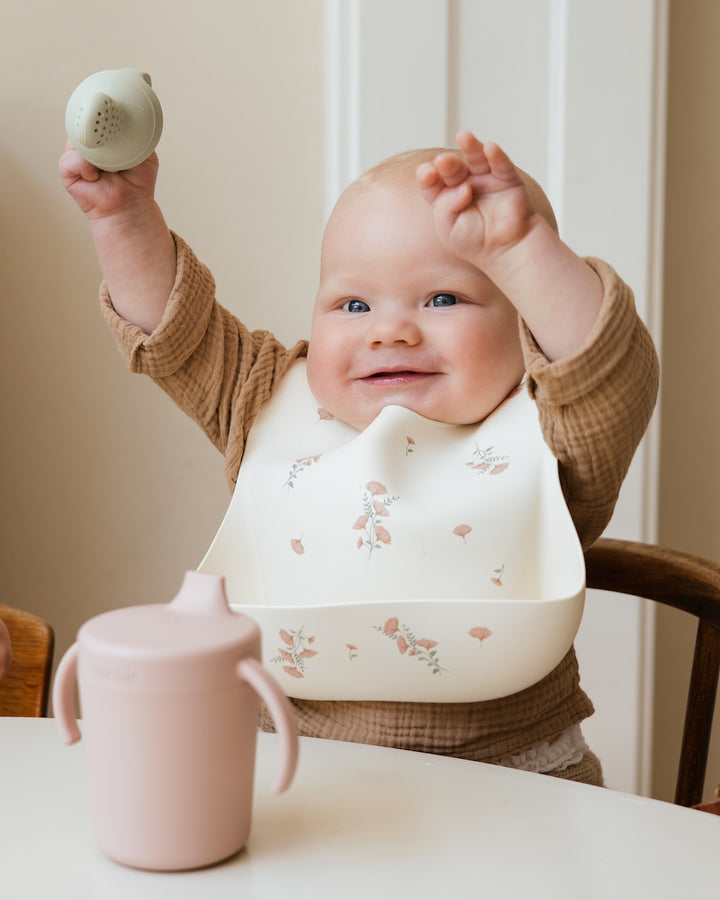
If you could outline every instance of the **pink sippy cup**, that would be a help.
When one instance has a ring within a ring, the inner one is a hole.
[[[279,793],[289,786],[297,764],[298,746],[296,723],[289,701],[260,663],[261,632],[253,620],[229,609],[222,576],[187,571],[180,591],[171,603],[122,608],[97,616],[80,627],[77,642],[66,652],[57,671],[52,695],[60,735],[68,745],[81,739],[72,702],[76,672],[79,686],[94,828],[101,850],[120,863],[144,869],[173,870],[203,867],[233,855],[245,845],[250,831],[259,694],[273,716],[280,739],[281,759],[273,789]]]

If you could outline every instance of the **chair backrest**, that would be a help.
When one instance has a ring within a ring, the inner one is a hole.
[[[6,627],[11,642],[12,656],[10,667],[0,681],[0,716],[46,716],[54,645],[54,635],[50,626],[41,618],[31,613],[0,604],[0,618]]]
[[[683,552],[648,544],[610,539],[600,539],[585,553],[587,586],[649,599],[685,611],[698,618],[698,626],[688,696],[675,795],[675,804],[691,806],[701,803],[720,668],[720,564]]]

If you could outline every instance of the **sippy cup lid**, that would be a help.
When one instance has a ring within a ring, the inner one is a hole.
[[[237,683],[236,668],[240,660],[250,656],[260,660],[260,627],[248,616],[231,610],[226,599],[224,577],[190,570],[185,575],[180,592],[171,602],[125,607],[101,614],[87,621],[78,632],[80,678],[116,691],[168,694],[194,693],[227,689]]]
[[[156,147],[161,135],[163,123],[162,110],[148,74],[133,68],[103,70],[90,76],[80,83],[71,96],[66,109],[65,120],[66,132],[73,145],[83,157],[102,170],[116,172],[134,167],[147,159]]]

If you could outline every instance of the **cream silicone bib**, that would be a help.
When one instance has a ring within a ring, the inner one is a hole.
[[[535,405],[524,389],[515,393],[479,425],[456,426],[430,421],[403,407],[389,406],[361,433],[321,409],[308,388],[303,360],[292,367],[253,426],[229,509],[200,569],[225,575],[230,604],[256,619],[263,633],[263,660],[289,695],[300,698],[462,702],[492,699],[526,688],[550,672],[570,648],[580,622],[584,599],[584,558],[559,485],[556,462],[542,438]]]

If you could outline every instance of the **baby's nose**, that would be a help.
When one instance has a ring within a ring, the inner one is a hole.
[[[421,342],[422,336],[421,330],[412,317],[399,313],[390,313],[373,317],[366,332],[366,342],[368,346],[375,347],[392,345],[400,343],[414,346]]]

